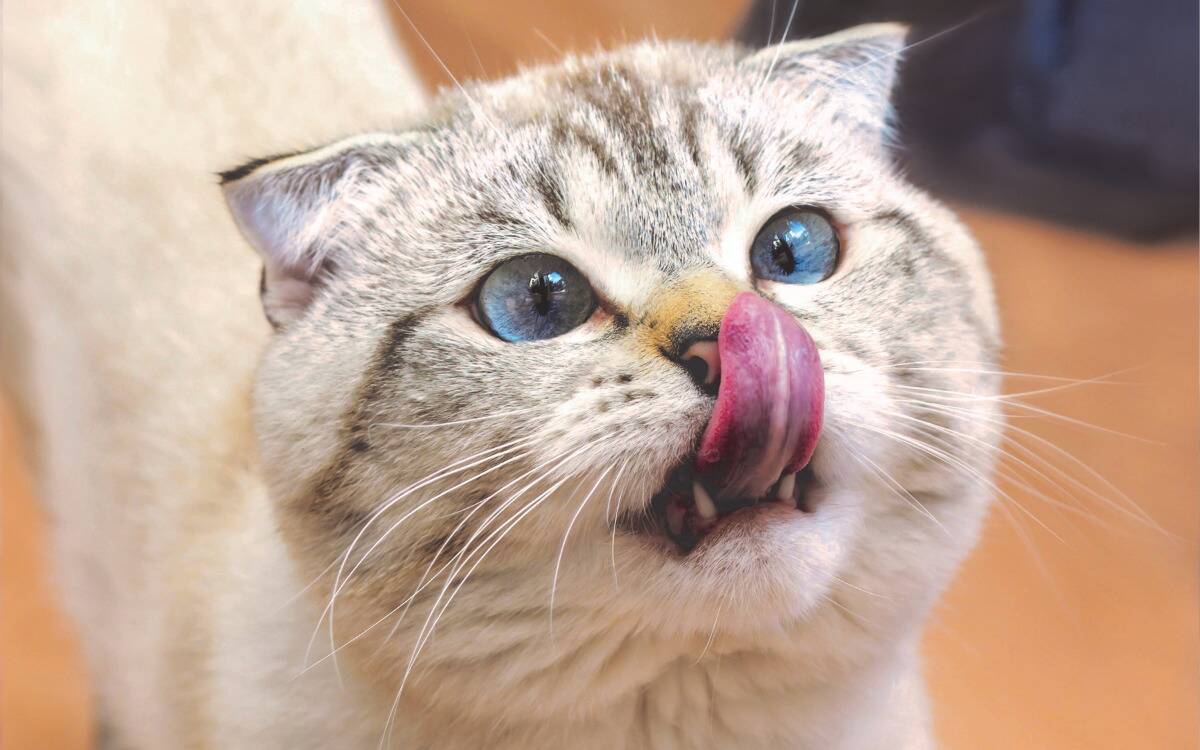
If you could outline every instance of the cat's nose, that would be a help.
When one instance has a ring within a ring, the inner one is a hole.
[[[687,372],[696,386],[709,395],[716,396],[718,392],[720,379],[720,356],[716,338],[707,337],[694,339],[689,342],[685,342],[680,348],[681,352],[679,359],[680,364]]]

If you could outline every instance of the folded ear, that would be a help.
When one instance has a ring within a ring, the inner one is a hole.
[[[785,87],[792,85],[807,91],[819,86],[833,91],[839,105],[839,113],[850,118],[856,126],[872,128],[881,132],[886,129],[890,108],[890,96],[896,77],[899,58],[904,49],[908,26],[896,23],[881,23],[860,26],[823,37],[787,42],[764,48],[744,59],[739,65],[760,84],[773,83]]]
[[[353,215],[356,199],[371,183],[370,176],[401,159],[404,136],[380,134],[351,138],[320,149],[302,153],[255,160],[219,175],[227,204],[239,229],[264,261],[261,295],[265,314],[274,327],[282,327],[302,315],[336,265],[337,235]]]

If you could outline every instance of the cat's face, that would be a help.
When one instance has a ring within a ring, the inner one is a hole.
[[[989,282],[976,246],[950,214],[898,177],[884,148],[884,114],[900,32],[875,26],[846,36],[748,54],[728,47],[642,45],[447,96],[424,124],[402,134],[365,137],[229,174],[226,189],[240,225],[265,258],[264,305],[278,330],[261,368],[255,399],[262,457],[284,535],[326,603],[337,581],[333,634],[382,683],[427,681],[429,700],[480,707],[482,696],[506,689],[502,714],[599,709],[670,661],[755,648],[803,657],[817,676],[908,638],[978,531],[998,425],[989,401],[966,397],[957,411],[923,409],[922,388],[989,396],[997,330]],[[578,672],[579,680],[549,683],[553,663]]]

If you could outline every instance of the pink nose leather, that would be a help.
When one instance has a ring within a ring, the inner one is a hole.
[[[763,497],[781,475],[798,471],[810,461],[822,425],[824,398],[823,370],[815,342],[792,314],[752,292],[742,292],[733,301],[722,319],[717,341],[721,378],[715,407],[701,440],[695,467],[717,499],[751,499]]]

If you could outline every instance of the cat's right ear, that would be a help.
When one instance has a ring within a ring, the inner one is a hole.
[[[836,92],[836,100],[848,123],[874,133],[885,132],[888,128],[891,92],[897,77],[898,62],[906,48],[907,26],[895,23],[874,23],[850,28],[827,36],[786,42],[767,47],[748,56],[738,65],[749,77],[755,91],[761,94],[768,90],[768,84],[776,84],[776,90],[798,97],[808,97],[818,88]]]
[[[302,153],[255,160],[219,175],[226,202],[240,231],[260,255],[264,265],[261,294],[265,314],[274,327],[281,328],[301,316],[338,265],[338,234],[352,216],[364,190],[370,188],[372,175],[401,158],[406,138],[400,135],[378,134],[347,139],[326,147]]]

